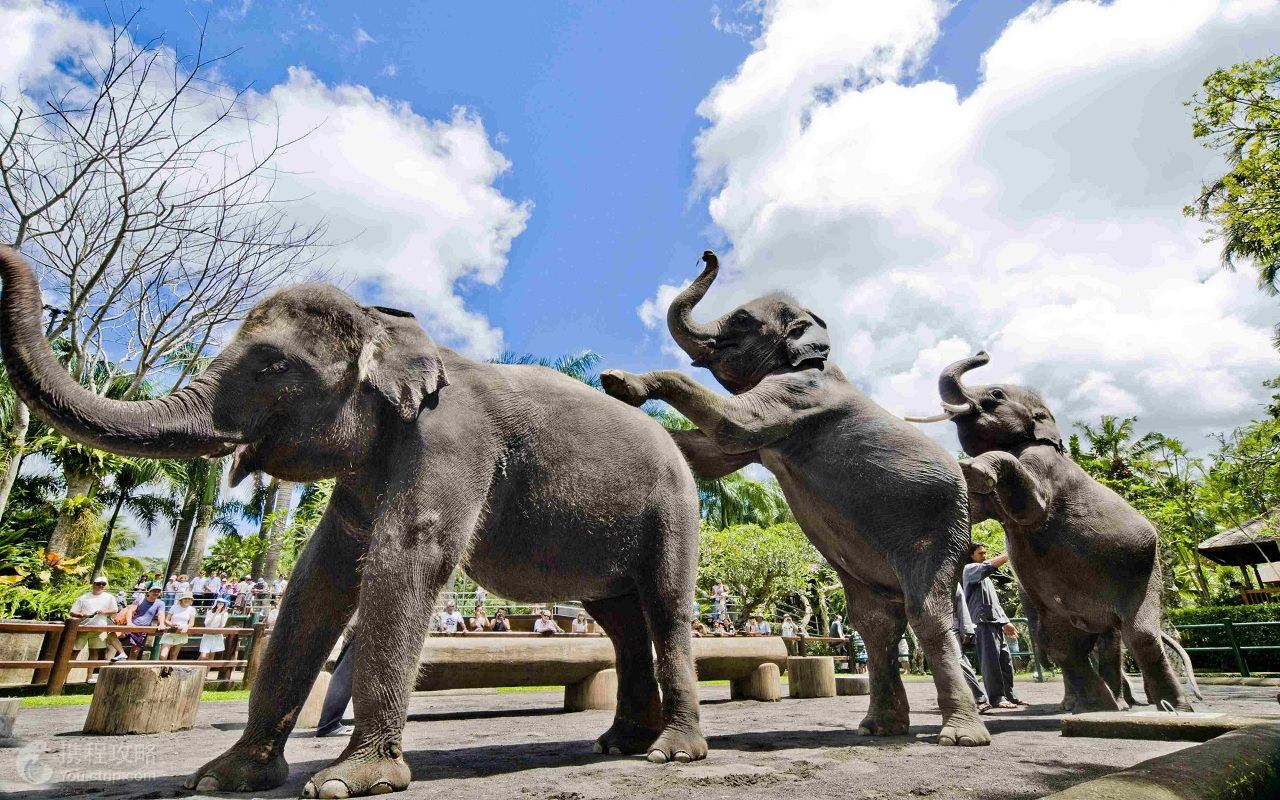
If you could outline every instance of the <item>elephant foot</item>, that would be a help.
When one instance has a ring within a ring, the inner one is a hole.
[[[611,369],[602,372],[599,377],[602,386],[608,395],[634,406],[640,406],[648,399],[647,390],[639,376],[621,370]]]
[[[623,719],[615,719],[611,728],[598,738],[593,745],[593,751],[598,754],[631,755],[647,753],[663,731],[651,728]]]
[[[1113,696],[1108,695],[1091,698],[1083,698],[1077,699],[1071,708],[1069,713],[1109,712],[1127,710],[1124,703],[1116,700]]]
[[[683,763],[705,759],[708,751],[707,742],[698,728],[691,730],[679,730],[668,727],[648,749],[647,761],[654,763],[665,763],[673,761]]]
[[[985,746],[990,744],[991,738],[989,733],[982,721],[975,716],[957,714],[945,719],[939,735],[938,744],[944,746],[960,746],[964,747]]]
[[[964,458],[959,461],[966,483],[968,490],[976,494],[990,494],[994,492],[998,481],[998,476],[986,461],[976,462],[972,459]]]
[[[183,784],[184,788],[204,792],[242,792],[268,790],[282,785],[287,779],[289,768],[282,755],[267,746],[255,748],[234,747],[203,766]]]
[[[859,735],[870,736],[898,736],[906,734],[909,726],[906,718],[899,718],[871,713],[866,716],[860,723],[857,731]]]
[[[411,781],[410,769],[402,757],[361,760],[357,753],[314,774],[304,788],[302,797],[307,798],[343,798],[403,791],[407,789]]]

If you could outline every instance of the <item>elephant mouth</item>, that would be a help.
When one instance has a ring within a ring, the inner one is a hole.
[[[250,474],[259,470],[259,454],[257,448],[258,442],[235,445],[231,452],[232,458],[231,470],[228,479],[229,486],[236,487]]]

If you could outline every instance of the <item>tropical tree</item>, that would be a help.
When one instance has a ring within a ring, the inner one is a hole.
[[[709,481],[697,481],[702,515],[704,519],[720,528],[725,528],[735,525],[752,524],[767,527],[795,520],[776,480],[755,480],[740,472],[735,472],[722,478]]]
[[[92,572],[96,575],[102,572],[113,542],[113,538],[122,510],[126,509],[145,526],[149,534],[158,520],[177,516],[172,498],[166,494],[143,493],[144,488],[162,482],[166,476],[161,462],[156,460],[130,457],[121,459],[111,476],[111,483],[99,491],[98,498],[104,507],[110,509],[110,515],[97,552]]]
[[[739,614],[745,616],[776,603],[791,594],[807,592],[809,578],[826,563],[797,525],[789,522],[766,527],[753,524],[736,525],[723,529],[704,524],[701,534],[698,580],[699,589],[708,594],[716,580],[723,579],[734,597],[740,602]]]
[[[1239,261],[1251,261],[1258,271],[1260,288],[1272,294],[1279,292],[1280,264],[1280,56],[1274,55],[1216,70],[1206,78],[1201,89],[1188,104],[1192,110],[1192,136],[1225,159],[1228,170],[1202,187],[1200,195],[1184,212],[1211,224],[1211,234],[1223,242],[1223,265],[1232,269]]]
[[[1096,478],[1123,494],[1130,489],[1129,483],[1134,480],[1141,463],[1163,445],[1164,436],[1153,431],[1135,439],[1136,417],[1120,417],[1104,415],[1097,427],[1080,421],[1074,425],[1083,433],[1089,449],[1082,450],[1078,439],[1073,437],[1071,453],[1073,458]]]
[[[489,363],[523,365],[537,365],[552,369],[582,382],[597,389],[602,389],[596,368],[602,356],[590,350],[584,350],[577,353],[564,355],[551,359],[535,356],[531,354],[518,354],[512,351],[506,351],[496,358]]]

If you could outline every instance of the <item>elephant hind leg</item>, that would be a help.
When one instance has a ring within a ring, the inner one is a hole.
[[[909,707],[898,664],[898,644],[906,629],[906,616],[903,604],[883,597],[865,589],[862,584],[853,579],[843,580],[846,592],[848,612],[855,629],[862,637],[867,651],[870,701],[868,712],[859,725],[858,732],[864,735],[904,735],[909,725]]]
[[[637,593],[608,599],[584,602],[587,611],[605,631],[614,646],[618,677],[617,705],[613,725],[593,744],[596,753],[628,754],[647,753],[650,746],[662,732],[662,705],[652,654],[652,646],[645,617]]]
[[[1159,630],[1156,626],[1131,621],[1122,628],[1124,641],[1142,673],[1144,689],[1148,703],[1160,707],[1166,703],[1177,710],[1188,711],[1193,710],[1170,664],[1164,649]]]
[[[1067,697],[1074,700],[1074,705],[1070,710],[1075,713],[1090,711],[1119,711],[1119,704],[1111,689],[1088,658],[1098,640],[1096,635],[1082,632],[1072,627],[1067,618],[1055,618],[1042,620],[1051,657],[1061,666]]]
[[[687,548],[669,546],[660,549],[654,570],[639,577],[640,601],[656,653],[657,678],[662,690],[662,733],[649,747],[649,760],[656,763],[700,760],[707,756],[707,744],[700,727],[698,690],[692,640],[690,601],[694,592],[696,563],[696,537],[690,532]],[[696,518],[683,522],[676,520],[672,525],[688,524],[691,530],[697,525]],[[670,543],[671,533],[664,539]]]
[[[1127,710],[1128,706],[1133,704],[1132,692],[1123,673],[1121,643],[1118,631],[1113,629],[1103,633],[1098,637],[1096,651],[1099,673],[1110,689],[1121,710]]]
[[[972,694],[965,681],[958,642],[952,630],[954,615],[954,591],[947,581],[937,580],[929,596],[917,612],[908,611],[909,620],[932,670],[943,720],[938,743],[945,745],[978,746],[990,744],[990,735],[980,718]],[[992,698],[990,702],[998,702],[998,698]]]

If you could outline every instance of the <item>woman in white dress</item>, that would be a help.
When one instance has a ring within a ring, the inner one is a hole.
[[[206,613],[203,622],[203,628],[224,628],[228,626],[229,613],[226,599],[220,595],[215,601],[212,610]],[[203,634],[200,639],[199,650],[199,660],[209,660],[216,654],[221,654],[225,649],[225,636],[221,634]]]
[[[194,606],[194,596],[189,591],[178,594],[177,607],[168,615],[167,624],[168,629],[161,637],[161,660],[177,660],[182,646],[188,642],[189,638],[188,631],[194,625],[196,617],[196,610]]]

